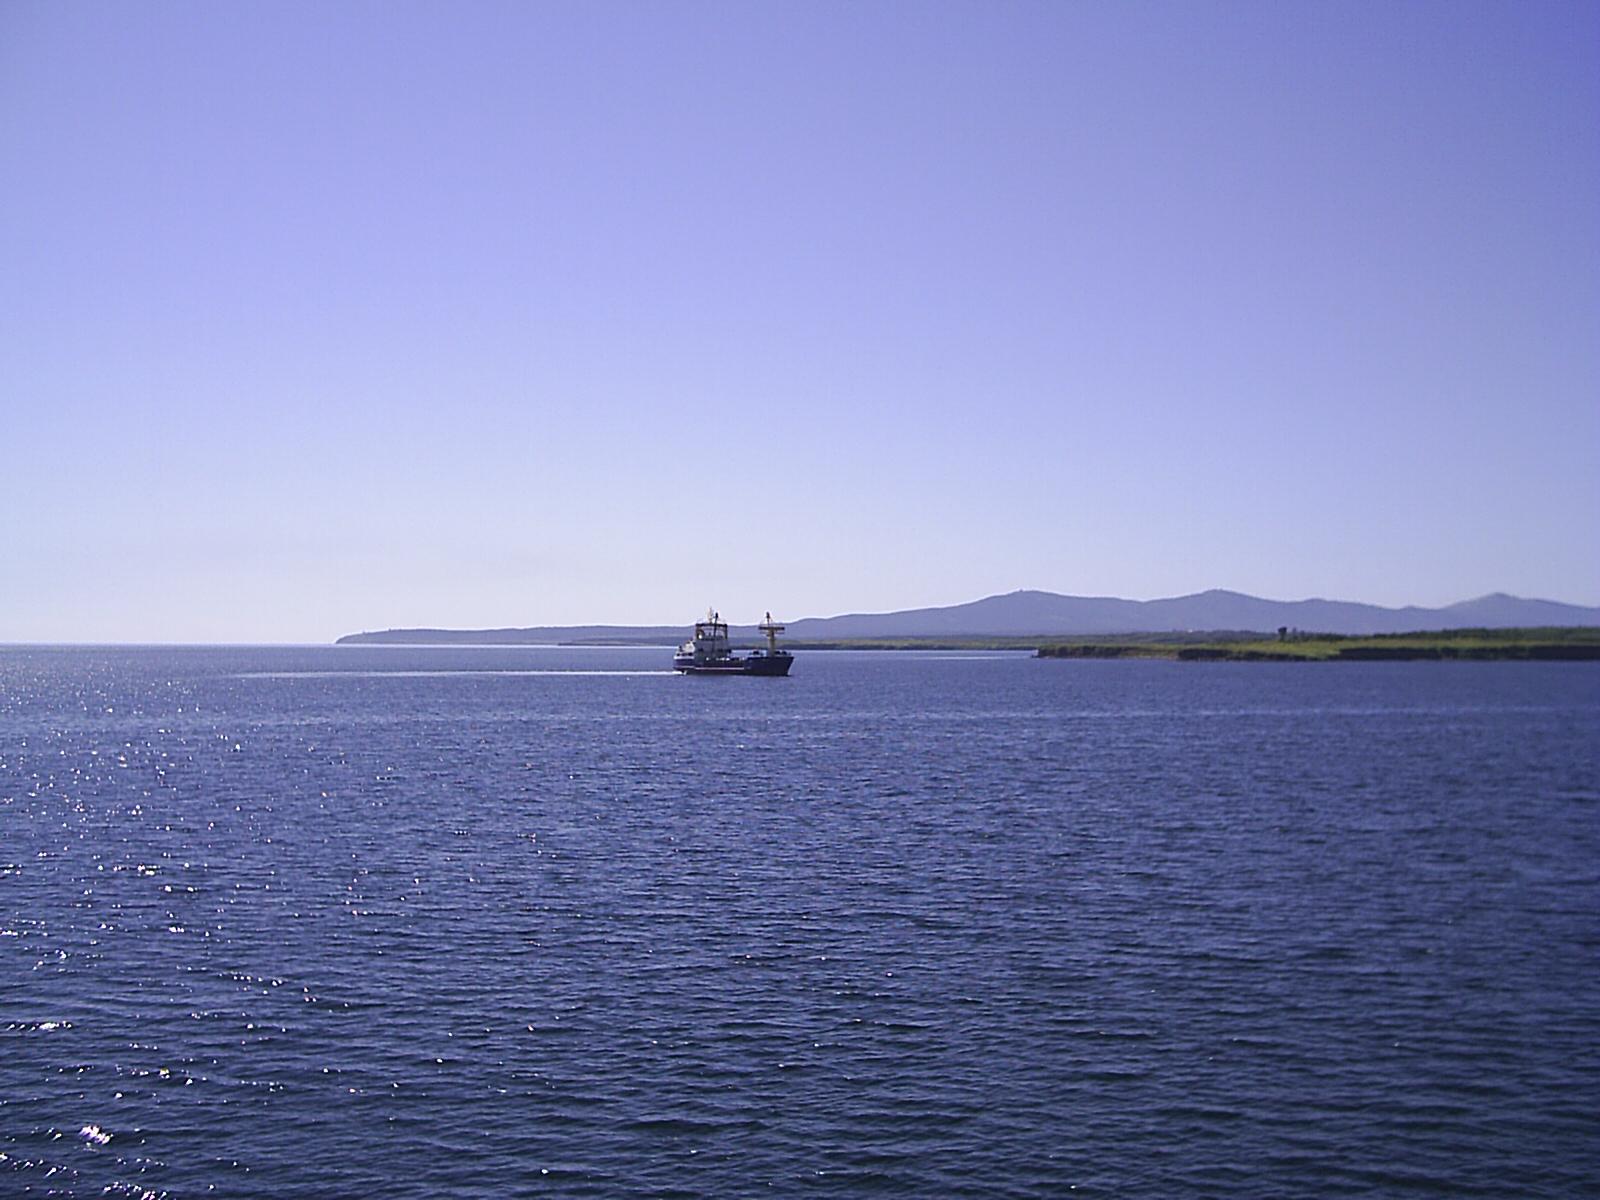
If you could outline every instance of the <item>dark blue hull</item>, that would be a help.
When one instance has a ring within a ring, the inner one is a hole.
[[[793,661],[793,656],[783,650],[776,653],[759,652],[745,657],[731,656],[727,658],[696,663],[692,655],[679,655],[674,658],[674,669],[682,673],[691,674],[725,675],[786,676]]]

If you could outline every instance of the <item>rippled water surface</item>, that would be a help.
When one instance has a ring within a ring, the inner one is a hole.
[[[1600,1193],[1600,672],[1594,664],[1198,664],[1038,661],[1026,657],[802,652],[789,680],[675,677],[665,650],[380,649],[0,649],[0,1196],[1039,1196],[1580,1196]]]

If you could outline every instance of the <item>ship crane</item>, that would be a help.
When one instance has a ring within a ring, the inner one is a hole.
[[[777,654],[776,640],[777,634],[783,632],[787,626],[774,622],[769,610],[765,615],[765,621],[757,626],[758,630],[766,635],[768,640],[768,654]]]

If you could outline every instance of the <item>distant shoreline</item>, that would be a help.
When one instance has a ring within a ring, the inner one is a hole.
[[[1464,660],[1469,661],[1600,661],[1600,630],[1588,626],[1528,629],[1469,629],[1436,631],[1431,633],[1352,636],[1295,633],[1276,638],[1199,642],[1158,639],[1142,640],[1103,639],[1054,642],[1038,646],[1037,658],[1084,659],[1141,658],[1186,661],[1283,662]]]
[[[1495,593],[1437,608],[1410,606],[1391,608],[1357,602],[1319,599],[1277,601],[1219,589],[1146,602],[1021,590],[952,606],[786,619],[786,642],[797,648],[967,648],[996,646],[1031,650],[1044,645],[1106,641],[1195,643],[1269,640],[1279,628],[1351,637],[1408,633],[1425,637],[1438,630],[1600,628],[1600,608]],[[689,624],[624,625],[612,623],[459,629],[429,627],[395,628],[347,634],[335,644],[549,644],[596,645],[679,644],[688,633]],[[731,624],[731,637],[757,645],[763,641],[757,625]]]
[[[784,644],[793,651],[1007,651],[1054,659],[1148,659],[1181,661],[1288,662],[1467,660],[1474,661],[1600,661],[1600,628],[1584,626],[1511,629],[1470,628],[1414,633],[1355,635],[1286,632],[1281,638],[1250,631],[1067,636],[955,636],[831,639],[790,639]],[[633,637],[606,629],[545,630],[543,638],[520,640],[505,636],[507,631],[459,631],[445,638],[436,630],[397,630],[341,637],[336,644],[420,648],[466,648],[663,649],[677,644],[677,640],[648,629]],[[760,639],[735,635],[734,643],[741,648],[755,647]]]

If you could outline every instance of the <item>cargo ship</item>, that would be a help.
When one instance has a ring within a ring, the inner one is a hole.
[[[673,659],[674,670],[688,674],[786,676],[794,659],[790,652],[777,648],[776,637],[786,627],[774,622],[769,611],[758,628],[767,638],[768,646],[741,656],[734,653],[730,642],[728,625],[713,608],[705,619],[695,624],[692,638],[680,646]]]

